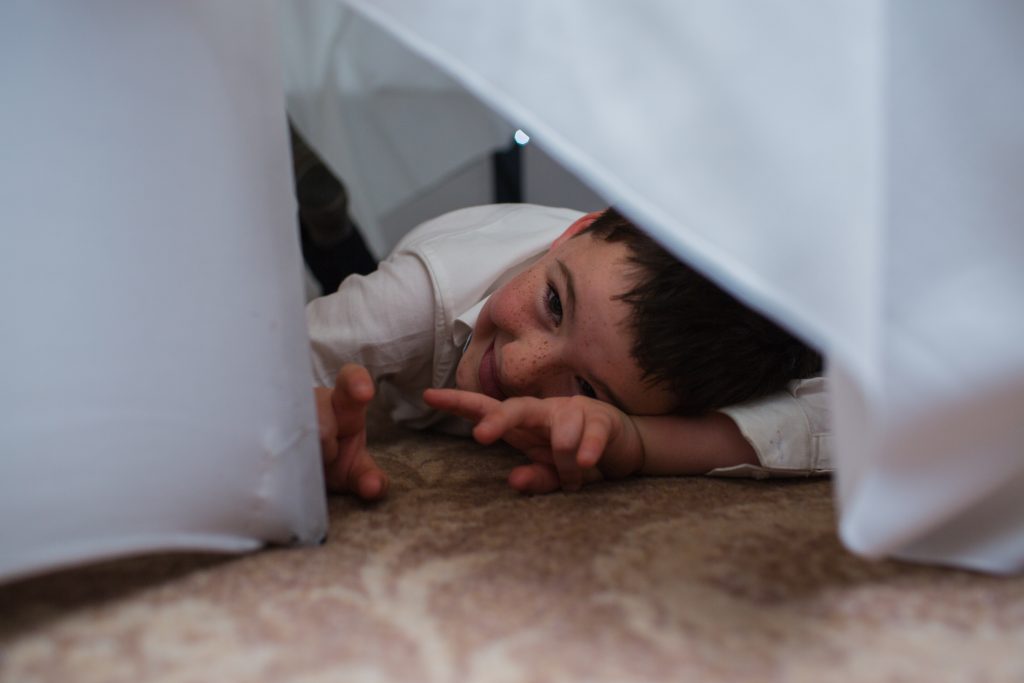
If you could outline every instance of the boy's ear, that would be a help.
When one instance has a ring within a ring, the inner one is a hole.
[[[552,244],[550,248],[553,249],[588,227],[599,217],[604,213],[604,210],[594,211],[581,217],[572,223]]]

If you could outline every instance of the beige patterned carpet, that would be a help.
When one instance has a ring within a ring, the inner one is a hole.
[[[649,479],[594,486],[579,494],[521,498],[505,486],[504,475],[519,458],[508,450],[487,449],[446,437],[400,432],[374,439],[381,460],[394,477],[389,500],[373,507],[333,498],[330,539],[323,547],[272,550],[235,558],[187,555],[138,558],[72,570],[0,587],[0,681],[164,682],[219,681],[495,681],[1024,681],[1024,578],[993,578],[956,571],[862,561],[846,553],[836,541],[828,481],[769,483],[701,479]]]

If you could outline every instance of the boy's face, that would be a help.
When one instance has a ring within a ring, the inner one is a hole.
[[[676,402],[667,389],[642,382],[642,371],[630,354],[634,339],[628,323],[630,305],[614,298],[629,289],[628,249],[623,243],[610,243],[588,234],[571,239],[599,214],[589,214],[569,227],[544,256],[497,291],[487,300],[474,327],[472,339],[456,370],[456,387],[502,399],[515,396],[551,397],[584,394],[614,404],[626,413],[637,415],[668,414]]]

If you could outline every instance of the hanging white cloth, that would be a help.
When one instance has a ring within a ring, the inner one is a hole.
[[[304,0],[278,3],[289,116],[305,138],[316,141],[317,153],[343,181],[348,191],[349,211],[371,251],[382,260],[413,225],[390,226],[383,217],[432,189],[468,165],[511,143],[513,128],[444,72],[433,66],[382,29],[335,0]]]
[[[0,4],[0,226],[0,346],[3,368],[0,384],[0,581],[80,561],[153,550],[189,549],[242,551],[270,542],[317,542],[326,533],[326,510],[303,310],[303,288],[280,64],[269,4],[249,0],[212,3],[139,3],[128,0],[106,0],[84,4],[15,2]]]
[[[599,192],[611,199],[679,255],[695,263],[731,290],[827,351],[835,404],[841,537],[850,549],[869,556],[892,556],[999,571],[1024,570],[1024,189],[1024,7],[1011,0],[972,2],[908,0],[837,0],[833,2],[708,0],[625,3],[608,0],[523,0],[501,3],[467,3],[454,0],[347,0],[354,9],[440,68],[528,133]]]

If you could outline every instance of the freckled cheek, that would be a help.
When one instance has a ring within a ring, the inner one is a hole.
[[[553,395],[550,388],[555,382],[550,342],[532,337],[505,346],[502,362],[502,377],[509,389],[513,390],[516,394],[536,396]]]
[[[490,304],[492,320],[496,326],[507,331],[514,331],[521,330],[530,323],[534,316],[535,302],[531,293],[535,288],[528,278],[516,278],[493,295]]]

